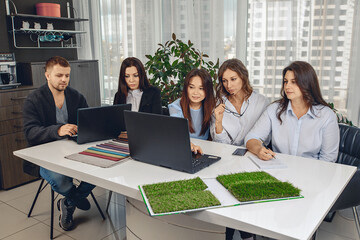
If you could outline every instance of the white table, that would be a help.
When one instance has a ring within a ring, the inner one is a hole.
[[[303,199],[299,199],[246,205],[208,210],[179,215],[170,216],[173,220],[179,219],[186,222],[191,219],[203,221],[215,228],[214,232],[224,230],[224,226],[230,227],[278,239],[309,239],[316,230],[331,207],[356,171],[355,167],[348,166],[299,157],[281,154],[277,154],[277,158],[281,159],[288,167],[284,169],[266,170],[272,175],[282,181],[288,181],[302,190]],[[74,142],[69,140],[62,140],[20,150],[14,152],[14,155],[46,168],[96,185],[124,195],[132,199],[143,201],[137,185],[191,178],[198,176],[202,178],[213,178],[220,174],[225,174],[246,171],[255,171],[259,170],[246,155],[243,157],[230,155],[237,148],[234,146],[201,140],[191,139],[194,143],[201,146],[205,153],[221,156],[221,160],[195,174],[189,174],[143,163],[132,160],[128,160],[109,168],[102,168],[66,159],[63,157],[78,152],[98,143],[78,145]],[[137,200],[130,204],[136,208]],[[161,217],[160,221],[168,220],[168,217]],[[133,221],[127,219],[127,224]],[[181,219],[186,215],[187,219]]]

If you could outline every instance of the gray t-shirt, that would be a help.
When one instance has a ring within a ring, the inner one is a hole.
[[[64,102],[62,107],[60,110],[57,106],[56,109],[56,119],[58,124],[67,124],[68,122],[68,115],[66,102],[66,98],[64,98]]]

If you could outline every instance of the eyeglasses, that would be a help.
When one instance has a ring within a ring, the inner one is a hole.
[[[243,113],[240,112],[240,114],[237,112],[232,111],[225,106],[225,112],[230,113],[237,117],[242,117],[246,111],[249,105],[249,103],[247,103],[246,107]],[[225,105],[225,102],[224,103]]]

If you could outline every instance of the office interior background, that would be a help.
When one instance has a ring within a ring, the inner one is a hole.
[[[154,54],[159,44],[171,40],[171,34],[175,33],[178,38],[184,41],[192,40],[196,48],[209,55],[210,59],[214,61],[219,58],[221,64],[225,59],[238,58],[247,64],[252,86],[259,92],[273,100],[279,98],[282,80],[282,69],[294,60],[302,60],[311,63],[319,77],[322,93],[326,101],[334,103],[336,109],[343,113],[358,127],[360,116],[360,99],[359,95],[360,83],[356,79],[359,74],[360,38],[359,21],[360,1],[352,0],[252,0],[245,1],[229,0],[219,1],[203,0],[199,1],[191,0],[172,1],[168,0],[139,0],[135,1],[127,0],[120,1],[112,0],[90,1],[74,1],[75,8],[80,10],[78,15],[90,18],[88,35],[83,37],[84,47],[78,50],[78,57],[99,59],[100,64],[101,98],[103,104],[111,104],[116,91],[119,71],[122,60],[129,56],[135,56],[146,62],[145,54]]]

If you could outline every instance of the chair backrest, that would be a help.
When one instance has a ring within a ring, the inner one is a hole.
[[[337,163],[345,164],[347,165],[358,166],[360,162],[360,128],[355,127],[346,125],[344,124],[339,124],[340,134],[339,152],[337,160]]]
[[[337,163],[354,166],[356,166],[358,169],[342,193],[332,208],[330,212],[347,208],[355,206],[360,205],[360,128],[350,126],[343,124],[339,124],[340,132],[339,155],[338,153]]]

